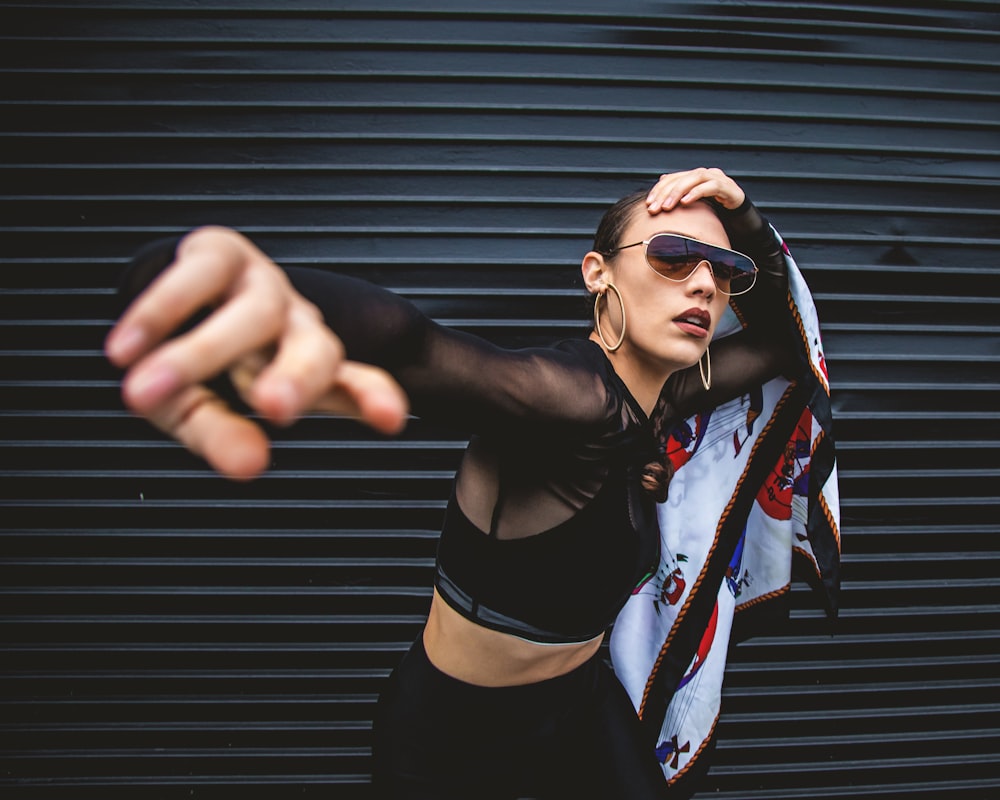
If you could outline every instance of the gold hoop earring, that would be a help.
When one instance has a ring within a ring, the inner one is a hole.
[[[699,370],[702,383],[707,392],[711,387],[711,364],[709,348],[707,346],[704,356],[707,367],[707,376],[706,373],[706,368],[702,365],[702,360],[700,357],[698,362]]]
[[[613,345],[609,345],[604,336],[600,326],[599,317],[599,305],[601,297],[606,297],[606,293],[599,293],[595,299],[594,312],[594,327],[601,341],[609,352],[614,352],[620,348],[624,340],[626,325],[625,309],[623,299],[621,293],[613,283],[607,281],[606,288],[614,291],[618,299],[620,307],[622,319],[622,328],[618,341]]]

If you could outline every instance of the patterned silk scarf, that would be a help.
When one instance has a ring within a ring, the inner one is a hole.
[[[661,542],[660,569],[636,590],[614,624],[610,646],[613,665],[640,715],[669,784],[688,773],[711,741],[720,714],[722,686],[729,644],[736,625],[743,636],[765,618],[786,613],[793,569],[818,589],[828,615],[835,617],[840,555],[839,504],[828,381],[816,310],[808,287],[783,242],[789,275],[789,301],[795,336],[800,344],[800,368],[793,381],[780,377],[741,397],[683,421],[668,432],[662,444],[675,469],[667,500],[658,507]],[[715,338],[740,329],[734,313]]]

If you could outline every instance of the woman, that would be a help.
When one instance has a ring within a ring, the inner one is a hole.
[[[476,431],[458,471],[440,543],[434,593],[425,629],[392,677],[379,705],[375,737],[376,783],[388,798],[664,797],[667,787],[626,694],[598,654],[604,634],[631,592],[656,565],[658,540],[654,509],[670,476],[654,446],[665,421],[736,395],[778,373],[790,345],[781,341],[785,288],[781,244],[737,184],[717,168],[663,175],[650,192],[626,197],[608,211],[582,264],[583,281],[595,298],[595,327],[589,338],[513,352],[435,325],[402,299],[358,280],[307,270],[280,270],[245,238],[230,230],[204,229],[143,254],[131,274],[132,294],[173,262],[128,309],[107,340],[108,357],[127,371],[122,390],[127,404],[231,478],[248,479],[265,469],[268,440],[256,425],[220,403],[204,382],[226,370],[247,403],[265,418],[285,425],[307,410],[350,412],[382,432],[398,431],[412,402],[414,412]],[[707,349],[732,296],[747,330]],[[216,310],[185,336],[166,338],[206,304]]]

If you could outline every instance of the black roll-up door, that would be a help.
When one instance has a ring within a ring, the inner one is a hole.
[[[400,291],[436,319],[507,344],[543,342],[584,329],[588,312],[577,266],[604,206],[665,171],[717,164],[738,179],[787,239],[818,300],[831,376],[840,471],[844,559],[841,621],[831,631],[806,587],[795,586],[789,626],[738,645],[731,657],[715,759],[700,798],[990,798],[1000,796],[1000,526],[997,522],[1000,436],[1000,11],[994,2],[718,2],[263,0],[0,2],[0,797],[23,798],[368,796],[371,712],[380,684],[418,631],[427,608],[436,538],[463,434],[414,421],[396,441],[373,436],[349,421],[315,417],[276,435],[272,470],[249,485],[226,482],[125,411],[100,347],[113,316],[116,275],[139,244],[204,223],[235,225],[281,262],[345,271]]]

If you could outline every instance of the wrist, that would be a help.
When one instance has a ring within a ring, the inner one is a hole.
[[[739,216],[746,213],[753,205],[748,195],[744,192],[744,199],[739,205],[731,209],[725,206],[720,202],[713,200],[712,204],[723,219]]]

